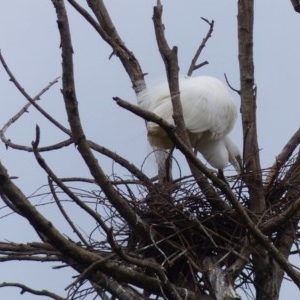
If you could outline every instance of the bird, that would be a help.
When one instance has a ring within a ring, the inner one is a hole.
[[[234,126],[237,118],[237,107],[227,87],[219,79],[209,76],[186,77],[180,76],[179,81],[180,97],[183,113],[183,117],[190,141],[192,146],[196,151],[200,152],[207,162],[214,168],[222,171],[230,162],[239,174],[242,168],[242,162],[240,150],[236,144],[232,141],[228,135]],[[142,92],[138,98],[138,104],[145,110],[150,111],[170,124],[174,126],[173,109],[168,82],[166,81]],[[157,124],[153,122],[147,122],[147,134],[148,140],[151,146],[157,149],[172,149],[173,143],[165,131]]]

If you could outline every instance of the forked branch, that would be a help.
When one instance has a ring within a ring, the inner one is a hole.
[[[131,81],[135,92],[137,95],[140,91],[145,89],[146,85],[144,79],[144,75],[138,61],[132,52],[126,46],[119,35],[116,28],[111,20],[104,3],[102,0],[87,0],[88,4],[93,12],[96,18],[96,20],[81,6],[74,0],[68,0],[69,3],[86,19],[99,34],[104,41],[112,47],[114,55],[118,56],[126,71]]]
[[[194,56],[192,60],[191,64],[187,73],[187,76],[191,76],[194,71],[202,67],[207,64],[208,64],[208,61],[205,61],[201,63],[197,64],[197,62],[207,42],[211,36],[213,31],[214,25],[214,20],[210,21],[205,18],[201,17],[202,20],[206,22],[209,26],[209,29],[206,35],[203,39]]]
[[[62,58],[62,77],[63,89],[62,91],[64,99],[74,143],[78,145],[78,150],[90,171],[96,182],[123,218],[134,228],[139,232],[146,236],[148,235],[148,231],[145,225],[132,209],[125,199],[120,196],[99,165],[98,161],[91,151],[90,145],[85,136],[81,123],[78,107],[78,103],[75,90],[73,63],[73,52],[67,14],[63,2],[58,0],[52,0],[57,14],[58,26],[61,36]]]
[[[63,300],[66,298],[59,296],[59,295],[44,289],[43,290],[39,290],[33,289],[26,285],[18,283],[12,282],[2,282],[4,283],[0,283],[0,288],[7,287],[16,287],[21,289],[20,295],[21,294],[23,294],[28,293],[32,295],[45,297],[50,298],[56,300]]]

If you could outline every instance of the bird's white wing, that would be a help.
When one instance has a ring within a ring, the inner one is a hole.
[[[232,128],[235,122],[237,114],[237,109],[227,89],[223,83],[216,78],[204,76],[198,77],[182,77],[179,82],[180,86],[180,95],[183,111],[183,115],[186,127],[190,134],[191,141],[193,144],[201,138],[202,142],[206,142],[202,139],[219,139],[224,137]],[[173,115],[173,111],[168,83],[165,82],[139,94],[138,101],[140,106],[145,109],[154,113],[169,123],[174,125]],[[156,124],[148,121],[147,125],[149,142],[153,145],[158,147],[169,148],[172,144],[164,131]]]
[[[169,89],[168,83],[165,82],[161,84],[151,88],[147,91],[141,94],[140,106],[145,109],[154,113],[169,123],[174,125],[173,116],[172,118],[173,113],[172,104]],[[158,126],[155,124],[150,122],[149,126]]]
[[[236,120],[237,114],[236,106],[232,98],[227,89],[222,82],[214,78],[206,76],[182,79],[180,83],[181,99],[185,123],[188,130],[194,133],[200,133],[208,130],[218,137],[221,137],[227,134],[232,128]]]

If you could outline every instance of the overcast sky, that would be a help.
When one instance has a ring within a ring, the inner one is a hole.
[[[256,82],[258,89],[258,127],[262,166],[268,168],[289,138],[299,128],[299,66],[300,40],[299,36],[300,16],[293,11],[290,1],[266,0],[256,1],[255,14],[255,36],[254,45]],[[77,89],[82,121],[88,137],[133,161],[137,166],[141,166],[149,150],[145,134],[144,121],[120,108],[111,100],[115,95],[135,103],[135,97],[129,80],[117,57],[109,58],[111,50],[96,33],[72,8],[68,7],[73,40]],[[56,17],[51,1],[29,0],[1,1],[0,10],[0,48],[10,67],[28,93],[33,96],[61,73],[61,62],[58,31],[56,25]],[[196,71],[194,75],[212,75],[224,81],[225,72],[232,86],[239,88],[239,75],[237,45],[237,1],[209,0],[163,0],[164,9],[163,20],[166,28],[165,32],[170,45],[179,47],[179,61],[181,74],[186,74],[192,57],[209,27],[199,17],[216,21],[213,36],[208,43],[200,60],[208,60],[210,64]],[[154,83],[164,77],[164,66],[158,52],[153,29],[152,16],[154,1],[128,0],[108,0],[107,7],[123,40],[139,60],[144,72],[148,73],[147,82]],[[0,145],[0,160],[9,170],[10,175],[19,176],[18,185],[29,195],[46,181],[46,175],[41,173],[31,154],[7,151],[4,145]],[[29,145],[34,138],[34,128],[37,123],[41,126],[41,143],[45,145],[62,140],[63,135],[52,127],[31,109],[21,121],[8,132],[9,137],[16,143],[24,143]],[[5,268],[1,266],[0,281],[20,281],[38,288],[53,288],[59,292],[69,283],[67,276],[61,276],[61,282],[42,280],[32,268],[28,269],[27,263],[22,271],[16,264],[5,264]],[[0,100],[1,104],[0,127],[26,102],[15,89],[1,67],[0,69]],[[89,176],[74,148],[63,151],[62,155],[47,155],[47,160],[61,176],[77,175]],[[12,217],[0,219],[0,240],[24,241],[37,239],[26,222]],[[59,83],[52,90],[42,97],[43,105],[53,116],[67,126],[67,120],[63,106]],[[0,299],[32,299],[32,296],[21,296],[9,289],[0,290]],[[282,292],[282,299],[297,300],[300,294],[286,285]],[[239,119],[231,135],[237,144],[242,147],[241,123]],[[109,161],[101,158],[106,170],[110,175],[112,167]],[[151,162],[145,166],[147,172],[152,173]],[[239,107],[239,99],[237,95],[233,95]],[[47,211],[47,215],[51,216],[51,212]]]

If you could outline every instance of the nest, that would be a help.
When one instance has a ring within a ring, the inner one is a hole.
[[[103,207],[110,208],[108,216],[112,223],[117,241],[127,253],[142,258],[154,260],[163,267],[170,281],[177,285],[196,292],[211,293],[211,288],[207,275],[207,258],[216,263],[222,270],[226,270],[238,260],[242,261],[241,268],[236,274],[232,274],[236,289],[239,286],[245,288],[253,283],[253,266],[248,254],[245,260],[243,255],[246,246],[251,239],[255,249],[255,241],[249,233],[242,219],[231,205],[223,191],[210,184],[218,200],[225,205],[227,209],[219,209],[213,205],[214,201],[209,201],[193,177],[187,177],[165,184],[157,184],[148,188],[141,184],[136,183],[132,186],[125,184],[118,187],[118,191],[130,204],[139,216],[148,226],[150,235],[142,236],[129,227],[117,212],[110,204],[107,199],[103,199]],[[243,206],[254,223],[258,222],[262,224],[285,212],[299,196],[299,176],[295,176],[295,172],[282,170],[271,182],[267,181],[264,183],[267,208],[263,215],[255,215],[248,207],[249,192],[245,182],[245,173],[243,178],[235,176],[226,178],[227,182],[239,203]],[[273,228],[268,232],[264,232],[275,244],[282,228]],[[294,243],[299,250],[300,237],[296,234]],[[298,222],[299,216],[294,215],[295,229],[298,229]],[[262,176],[266,179],[271,170],[263,170]],[[148,270],[143,270],[147,274],[155,276]],[[292,187],[287,185],[287,181],[292,184]]]
[[[153,189],[141,200],[135,203],[135,208],[140,217],[149,225],[151,240],[135,235],[132,231],[128,236],[128,247],[142,257],[154,259],[164,267],[171,281],[186,287],[188,285],[194,290],[202,286],[205,291],[205,278],[201,274],[205,273],[205,270],[203,261],[208,257],[215,257],[222,260],[221,265],[230,265],[237,257],[242,244],[243,239],[247,237],[247,230],[239,220],[234,210],[230,208],[228,211],[218,211],[206,200],[197,183],[184,179],[175,184],[165,185],[158,185]],[[237,194],[241,194],[241,186],[237,186],[232,189]],[[223,201],[227,202],[225,196],[220,191],[216,191]],[[235,179],[233,177],[230,184],[236,184]]]

